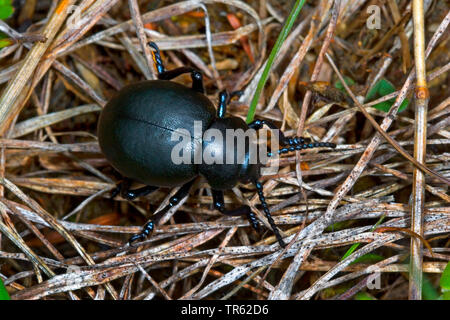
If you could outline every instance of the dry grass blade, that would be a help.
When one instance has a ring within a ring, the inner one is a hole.
[[[64,237],[77,251],[84,260],[90,265],[95,264],[94,260],[89,256],[85,250],[73,236],[50,214],[46,211],[35,201],[27,196],[18,188],[8,180],[4,178],[0,178],[0,183],[12,192],[39,214],[41,218],[42,218],[48,223]],[[111,285],[107,284],[107,289],[116,300],[117,294]]]
[[[34,118],[28,119],[15,125],[13,130],[9,136],[11,138],[17,138],[28,134],[35,131],[57,123],[64,120],[69,119],[78,115],[82,115],[88,113],[102,111],[100,106],[93,104],[85,105],[49,114],[42,115]]]
[[[64,0],[59,3],[45,27],[42,34],[47,40],[44,42],[37,42],[30,51],[13,80],[9,82],[8,86],[4,91],[0,99],[0,135],[3,135],[8,126],[20,110],[17,110],[17,106],[16,102],[39,63],[46,50],[51,44],[56,34],[63,23],[68,13],[68,8],[75,3],[75,0]]]
[[[423,1],[414,0],[412,5],[413,9],[414,35],[414,51],[416,75],[415,102],[415,115],[414,158],[420,163],[425,163],[427,132],[427,117],[429,94],[426,77],[425,52],[425,36],[424,13]],[[421,236],[423,233],[423,223],[425,200],[425,174],[416,169],[413,171],[413,181],[411,223],[411,231]],[[422,243],[416,238],[411,238],[411,267],[409,287],[409,298],[412,300],[420,300],[422,295],[422,266],[423,262]]]
[[[325,53],[326,53],[333,37],[338,19],[341,2],[340,0],[334,0],[333,5],[332,11],[332,15],[328,26],[325,39],[317,59],[310,81],[312,82],[317,80],[323,63]],[[306,117],[312,93],[309,89],[305,94],[301,108],[301,113],[299,121],[299,125],[297,129],[297,135],[302,137]]]
[[[27,255],[27,257],[37,265],[50,277],[54,276],[55,274],[40,257],[39,257],[27,246],[23,240],[17,233],[12,230],[2,221],[0,221],[0,230],[3,234],[7,235],[10,239],[12,241]],[[2,202],[1,204],[2,208],[4,205]],[[4,210],[4,208],[1,209]]]
[[[157,79],[155,67],[152,58],[152,54],[150,48],[149,48],[147,39],[144,31],[144,27],[137,0],[129,0],[129,5],[132,17],[142,50],[144,54],[145,60],[146,58],[147,66],[151,76],[146,79],[153,79],[151,80]]]
[[[448,185],[450,185],[450,180],[440,175],[412,157],[389,135],[383,129],[367,111],[361,104],[346,83],[343,77],[329,55],[326,55],[329,61],[335,71],[338,75],[341,82],[351,97],[354,103],[381,135],[404,157],[408,160],[412,162],[416,168],[437,178]]]
[[[311,298],[314,293],[318,291],[323,284],[330,279],[341,270],[357,258],[362,256],[367,253],[373,251],[374,249],[383,245],[387,242],[393,241],[397,239],[394,235],[390,235],[375,241],[367,245],[359,250],[355,252],[345,259],[339,263],[326,273],[317,281],[309,288],[305,291],[299,296],[297,296],[297,299],[307,299]]]

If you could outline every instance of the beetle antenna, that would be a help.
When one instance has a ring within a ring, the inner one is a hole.
[[[259,181],[255,180],[254,183],[257,189],[257,192],[266,217],[272,229],[272,230],[276,237],[280,245],[283,249],[286,245],[281,236],[279,230],[274,221],[271,214],[264,196],[262,184]]]
[[[303,143],[295,144],[293,144],[287,147],[282,148],[278,150],[278,154],[282,154],[298,150],[309,149],[322,147],[326,147],[335,148],[337,144],[326,142],[304,143],[304,140]]]
[[[310,149],[323,147],[336,148],[336,144],[327,142],[323,142],[305,143],[305,142],[302,138],[298,138],[296,139],[301,139],[298,144],[293,143],[289,144],[289,146],[284,147],[278,150],[278,155],[284,154],[290,152],[297,151],[305,149]],[[272,158],[273,154],[272,152],[268,152],[267,156]]]

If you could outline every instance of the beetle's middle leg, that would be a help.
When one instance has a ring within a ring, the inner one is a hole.
[[[273,219],[269,208],[264,196],[263,190],[263,186],[260,181],[255,180],[253,182],[257,190],[258,195],[266,217],[271,227],[273,232],[275,235],[280,246],[284,248],[286,245],[280,233],[278,228],[275,223]]]
[[[155,65],[158,72],[158,79],[163,80],[170,80],[178,76],[183,74],[190,73],[192,81],[193,81],[192,85],[192,89],[200,93],[204,93],[203,78],[202,74],[199,70],[189,67],[182,67],[167,71],[165,69],[163,65],[158,46],[153,42],[149,42],[149,44],[155,51],[152,52]]]
[[[152,218],[144,225],[142,230],[140,233],[136,234],[129,239],[129,245],[138,240],[144,240],[154,229],[159,220],[163,217],[166,212],[176,205],[189,194],[189,191],[195,180],[195,179],[187,183],[182,186],[169,200],[169,204],[161,210],[152,216]]]
[[[139,197],[147,195],[157,190],[158,188],[159,187],[150,186],[146,186],[136,189],[130,190],[131,182],[129,179],[125,179],[118,183],[117,186],[111,192],[111,198],[113,198],[120,194],[122,198],[129,200],[133,200]]]
[[[239,208],[232,210],[225,210],[223,191],[217,190],[212,190],[213,197],[214,207],[222,213],[226,215],[234,216],[241,215],[246,215],[249,220],[251,225],[256,229],[259,227],[257,219],[255,214],[251,210],[249,206],[243,206]],[[264,197],[261,183],[255,181],[256,188],[265,214],[274,233],[281,247],[285,247],[285,244],[281,236],[277,227],[274,222],[269,209]]]
[[[236,209],[229,210],[225,209],[224,197],[224,193],[220,190],[216,190],[212,189],[213,200],[214,208],[221,212],[222,214],[230,216],[238,216],[245,215],[249,221],[251,225],[255,230],[259,230],[259,224],[255,214],[252,212],[250,207],[246,205],[240,207]]]

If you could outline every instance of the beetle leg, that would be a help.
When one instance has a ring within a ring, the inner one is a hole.
[[[226,210],[225,208],[223,191],[217,190],[212,190],[213,198],[214,208],[221,212],[222,214],[230,216],[237,216],[246,215],[251,225],[255,230],[259,231],[259,223],[257,219],[255,214],[252,212],[250,207],[246,205],[240,207],[236,209],[230,210]]]
[[[118,195],[120,194],[121,196],[124,191],[124,190],[128,190],[131,184],[130,180],[128,179],[123,179],[123,180],[116,184],[116,186],[111,192],[110,198],[113,199]]]
[[[151,41],[147,44],[155,50],[156,51],[152,51],[153,59],[154,62],[159,75],[164,72],[165,72],[165,69],[160,55],[160,51],[158,45],[157,47],[156,43]]]
[[[122,191],[121,194],[122,197],[128,200],[133,200],[139,197],[148,195],[149,194],[157,190],[158,188],[159,187],[149,186],[143,186],[145,187],[138,188],[138,189]]]
[[[153,231],[154,227],[154,222],[153,220],[149,220],[143,227],[141,232],[138,234],[133,235],[129,240],[129,244],[131,245],[134,242],[141,239],[143,240]]]
[[[189,194],[189,191],[195,180],[193,180],[181,186],[181,187],[169,200],[169,204],[161,210],[152,216],[152,217],[143,227],[140,233],[133,236],[128,240],[130,245],[137,240],[144,239],[150,235],[158,221],[163,217],[165,213],[171,209],[172,207],[176,205]]]
[[[161,80],[170,80],[178,76],[184,74],[189,73],[191,74],[192,84],[192,89],[197,92],[204,93],[203,81],[203,77],[201,72],[196,69],[189,67],[181,67],[179,68],[178,68],[160,73],[158,77]]]
[[[335,148],[337,144],[326,142],[306,142],[304,138],[300,137],[287,138],[281,130],[272,122],[268,120],[256,120],[249,124],[250,128],[257,130],[261,129],[266,124],[271,130],[275,130],[278,132],[280,144],[285,147],[278,150],[278,154],[281,154],[304,149],[308,149],[322,147],[326,147]],[[268,154],[269,157],[273,155],[270,151]]]
[[[149,42],[148,45],[156,51],[152,51],[153,59],[157,69],[158,73],[158,79],[163,80],[170,80],[178,76],[183,74],[190,73],[193,82],[192,89],[200,93],[204,93],[203,77],[200,71],[196,69],[189,67],[182,67],[167,71],[165,70],[160,53],[159,47],[157,46],[155,42]]]
[[[144,196],[149,194],[157,190],[158,188],[159,187],[149,186],[145,186],[137,189],[131,190],[130,187],[131,182],[127,179],[119,183],[116,188],[112,190],[111,194],[111,198],[113,198],[120,194],[122,198],[126,199],[131,201],[141,196]]]
[[[274,221],[272,217],[263,193],[263,187],[261,183],[255,179],[254,183],[257,189],[257,192],[266,217],[272,229],[272,230],[276,237],[280,246],[284,248],[286,245],[281,236],[279,230]]]

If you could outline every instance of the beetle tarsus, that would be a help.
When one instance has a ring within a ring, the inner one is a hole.
[[[111,191],[111,195],[110,198],[113,199],[120,194],[123,198],[123,194],[127,192],[129,189],[131,184],[130,180],[129,180],[125,178],[116,184],[116,187]]]
[[[236,97],[240,98],[244,93],[244,91],[242,90],[235,90],[237,91],[232,91],[229,95],[228,102],[229,104],[231,100],[235,97]]]
[[[165,72],[165,70],[160,53],[160,52],[159,48],[155,42],[151,41],[147,44],[155,50],[155,51],[152,52],[154,62],[159,75],[164,72]]]
[[[259,222],[256,217],[256,216],[253,211],[249,210],[249,212],[247,214],[247,218],[249,221],[252,228],[258,232],[260,231],[260,226]]]
[[[128,242],[128,243],[130,246],[134,243],[141,239],[143,236],[141,234],[137,234],[135,235],[134,235],[131,237],[130,238]]]
[[[114,199],[117,195],[118,196],[121,190],[120,184],[117,184],[115,188],[111,190],[110,195],[110,199]]]
[[[155,42],[151,41],[147,44],[155,50],[152,52],[153,58],[156,68],[158,72],[158,79],[163,80],[170,80],[178,76],[186,73],[190,73],[193,82],[192,89],[197,92],[204,93],[203,79],[203,75],[199,70],[189,67],[182,67],[167,71],[165,70],[161,56],[159,48]]]

